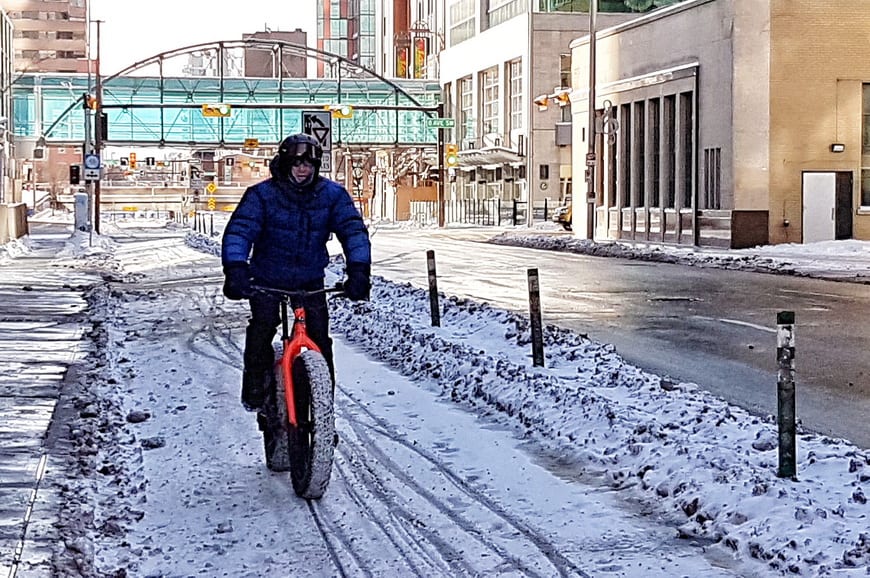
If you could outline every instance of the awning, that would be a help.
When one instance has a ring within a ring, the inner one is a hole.
[[[458,153],[459,166],[471,168],[486,165],[515,164],[524,162],[524,157],[520,156],[515,150],[500,146],[493,146],[477,149],[463,150]]]

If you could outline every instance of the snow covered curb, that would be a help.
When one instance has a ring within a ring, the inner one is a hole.
[[[696,266],[809,277],[866,284],[870,284],[870,259],[854,249],[854,258],[843,260],[826,260],[821,267],[817,263],[821,258],[810,259],[789,256],[790,245],[773,245],[744,250],[726,250],[702,249],[641,243],[597,242],[565,236],[517,234],[506,232],[489,239],[492,244],[533,248],[604,257],[612,257]]]
[[[870,532],[857,532],[855,528],[869,527],[870,511],[862,486],[870,486],[870,456],[845,442],[806,434],[799,438],[799,482],[777,479],[776,429],[771,419],[758,419],[686,384],[671,384],[626,363],[609,347],[552,326],[544,331],[550,369],[531,368],[528,322],[519,316],[478,303],[448,298],[443,300],[442,328],[428,327],[428,295],[422,290],[377,279],[371,302],[351,304],[339,299],[333,302],[333,327],[367,353],[413,378],[437,383],[443,396],[489,414],[497,414],[586,467],[603,475],[614,488],[633,488],[645,499],[682,519],[681,535],[713,541],[742,559],[757,558],[782,574],[825,575],[833,569],[851,569],[863,575],[870,560]],[[503,349],[482,352],[464,337],[493,324],[492,316],[503,320]],[[826,543],[814,538],[801,539],[802,529],[814,526],[812,536],[830,536]],[[840,481],[834,488],[816,480],[833,477]],[[415,302],[413,310],[397,310],[396,303]]]

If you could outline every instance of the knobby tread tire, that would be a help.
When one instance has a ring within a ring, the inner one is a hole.
[[[282,356],[283,348],[280,343],[274,343],[274,357],[275,361],[272,384],[268,388],[263,410],[258,416],[258,421],[263,432],[267,468],[272,471],[279,472],[289,472],[291,468],[288,434],[288,420],[282,375],[278,364]]]
[[[334,420],[333,387],[328,366],[323,356],[318,352],[309,350],[300,354],[293,362],[293,376],[298,428],[288,427],[288,438],[292,483],[298,496],[308,499],[319,499],[325,491],[330,480],[334,451],[335,424]]]

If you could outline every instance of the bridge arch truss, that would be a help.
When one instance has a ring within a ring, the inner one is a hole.
[[[333,119],[332,145],[348,148],[379,146],[433,146],[437,141],[437,130],[427,126],[426,119],[437,115],[441,86],[429,80],[389,80],[340,56],[301,45],[274,39],[253,38],[198,44],[164,52],[138,62],[97,82],[95,75],[29,74],[19,80],[13,93],[16,136],[37,139],[48,144],[80,144],[86,137],[83,100],[88,93],[102,92],[101,107],[109,126],[103,146],[166,146],[240,148],[248,138],[267,144],[277,143],[286,135],[301,131],[302,111],[349,104],[354,110],[350,119]],[[288,54],[324,62],[332,75],[328,78],[294,78],[285,75],[284,61]],[[250,52],[268,52],[274,64],[272,77],[248,77],[237,75],[232,66]],[[182,74],[180,63],[193,56],[215,62],[215,76],[193,76]],[[202,115],[202,104],[227,103],[232,109],[229,117],[207,117]]]

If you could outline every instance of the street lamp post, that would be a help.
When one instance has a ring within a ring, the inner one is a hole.
[[[100,68],[100,30],[101,20],[96,20],[96,57],[95,61],[96,95],[96,105],[94,125],[95,130],[94,139],[94,154],[101,156],[101,151],[103,142],[102,135],[103,131],[102,104],[103,95],[102,88],[102,82]],[[100,233],[100,211],[101,179],[99,178],[93,182],[94,190],[93,198],[94,202],[93,212],[94,210],[93,227],[94,231],[98,234]]]
[[[590,0],[589,11],[589,77],[588,100],[588,126],[587,133],[588,149],[586,161],[587,167],[587,238],[591,240],[594,238],[595,206],[596,198],[596,173],[597,159],[596,152],[595,103],[596,93],[595,89],[596,81],[596,34],[597,0]]]

